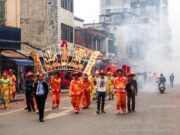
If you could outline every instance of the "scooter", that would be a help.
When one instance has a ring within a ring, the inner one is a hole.
[[[163,94],[164,93],[166,89],[165,84],[161,83],[161,85],[160,83],[158,87],[160,88],[158,88],[161,94]]]

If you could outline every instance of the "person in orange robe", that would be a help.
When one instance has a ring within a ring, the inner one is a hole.
[[[122,74],[124,74],[122,69],[119,69],[116,71],[117,75],[117,76],[114,80],[114,92],[116,96],[116,115],[119,115],[122,109],[123,114],[124,113],[126,113],[126,92],[125,87],[126,89],[127,78]]]
[[[60,94],[61,90],[60,85],[61,87],[61,80],[60,75],[57,71],[56,73],[55,71],[54,76],[50,81],[50,84],[52,88],[52,109],[57,109],[59,107],[60,103]]]
[[[15,99],[16,91],[16,75],[15,77],[14,72],[11,68],[9,71],[10,84],[10,88],[11,96],[14,100]]]
[[[89,75],[85,74],[82,80],[82,86],[83,90],[82,95],[82,105],[83,109],[85,109],[89,108],[90,105],[91,95],[92,90],[91,89],[92,84],[90,80],[89,81],[88,76]]]
[[[73,74],[72,72],[72,76],[75,78],[71,81],[70,86],[70,88],[69,93],[71,97],[71,101],[72,105],[74,108],[75,114],[78,114],[80,110],[81,99],[82,91],[83,90],[82,87],[82,82],[79,78],[81,75],[82,74],[78,72],[74,72]]]

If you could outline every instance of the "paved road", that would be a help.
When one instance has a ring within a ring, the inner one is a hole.
[[[62,98],[62,107],[58,110],[51,110],[51,104],[48,100],[48,104],[46,106],[45,122],[41,124],[38,120],[38,117],[36,113],[32,113],[26,112],[23,108],[25,102],[20,102],[12,104],[12,108],[10,112],[0,110],[0,135],[58,135],[180,135],[180,129],[179,127],[180,123],[180,92],[179,90],[180,86],[176,86],[176,89],[168,89],[167,93],[162,95],[157,92],[152,88],[146,88],[144,91],[140,92],[137,98],[137,105],[136,112],[129,114],[117,116],[113,114],[115,114],[115,105],[114,101],[106,101],[106,114],[96,115],[96,103],[97,102],[93,101],[90,110],[81,110],[81,113],[79,115],[75,115],[72,110],[69,97],[66,96]]]

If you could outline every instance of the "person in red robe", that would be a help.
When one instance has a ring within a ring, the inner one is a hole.
[[[82,82],[79,78],[81,75],[81,73],[77,72],[73,72],[75,73],[72,73],[73,78],[74,77],[70,84],[70,87],[69,94],[71,97],[71,101],[72,105],[74,108],[75,114],[78,114],[80,110],[81,101],[82,91],[83,91]]]
[[[61,90],[60,85],[61,87],[61,80],[60,75],[57,71],[56,73],[55,71],[54,76],[52,79],[51,77],[50,84],[52,88],[52,109],[57,109],[59,107],[60,103],[60,94]]]
[[[82,86],[83,90],[82,97],[82,105],[83,109],[85,109],[89,108],[91,99],[91,95],[92,89],[91,88],[92,84],[90,80],[89,81],[88,76],[89,75],[85,74],[82,80]]]
[[[125,87],[126,89],[127,78],[125,77],[122,69],[118,69],[116,72],[117,74],[117,76],[114,80],[114,92],[116,96],[116,114],[119,115],[121,111],[124,113],[126,113],[126,92]]]

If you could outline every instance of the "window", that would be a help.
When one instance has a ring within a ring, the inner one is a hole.
[[[0,0],[0,20],[3,20],[4,18],[4,1]]]
[[[106,9],[106,15],[109,15],[111,13],[111,9]]]
[[[108,40],[108,53],[114,53],[115,51],[114,41],[112,40]]]
[[[61,26],[61,39],[64,40],[68,41],[69,42],[73,43],[73,27],[67,25],[62,23]]]
[[[111,0],[106,0],[106,4],[107,6],[111,5]]]
[[[74,8],[73,7],[74,3],[73,5],[73,0],[61,0],[61,7],[73,13]]]

